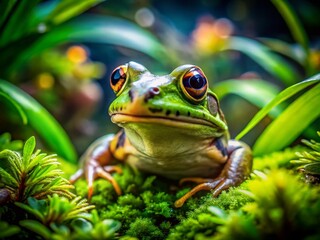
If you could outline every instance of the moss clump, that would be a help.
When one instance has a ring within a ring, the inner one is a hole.
[[[122,196],[116,196],[110,183],[99,178],[94,184],[95,194],[92,199],[91,203],[95,205],[103,218],[111,218],[121,222],[122,226],[119,232],[122,236],[127,236],[136,237],[140,239],[193,239],[196,234],[200,233],[213,234],[216,230],[217,224],[210,219],[215,217],[207,210],[211,206],[216,206],[229,211],[238,209],[251,200],[247,195],[241,193],[235,188],[231,188],[228,192],[224,192],[217,198],[213,198],[210,192],[203,192],[188,200],[182,208],[175,208],[174,203],[176,200],[190,190],[190,187],[179,187],[177,181],[172,181],[156,176],[146,174],[132,170],[127,164],[119,165],[123,170],[123,174],[115,174],[115,178],[119,183],[124,192]],[[83,180],[76,183],[76,189],[82,194],[86,195],[86,191],[84,191],[86,183]],[[243,184],[239,189],[246,189],[246,184]]]
[[[129,228],[126,232],[127,235],[136,237],[139,239],[143,240],[164,239],[165,235],[161,230],[161,226],[157,227],[153,221],[149,218],[142,218],[140,217],[130,224]]]

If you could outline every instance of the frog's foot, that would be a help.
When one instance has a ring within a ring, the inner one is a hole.
[[[115,180],[110,173],[114,172],[121,173],[122,173],[122,171],[120,167],[116,166],[105,166],[103,167],[97,164],[93,164],[92,162],[86,166],[85,170],[81,169],[80,169],[70,178],[70,182],[73,183],[83,176],[85,176],[88,184],[88,199],[90,200],[93,194],[93,183],[96,178],[103,178],[110,182],[113,186],[117,195],[121,195],[122,194],[121,189],[118,184]]]
[[[218,196],[221,192],[222,191],[229,188],[229,187],[234,185],[233,181],[230,179],[224,176],[220,176],[214,179],[202,178],[185,178],[180,180],[180,183],[189,182],[194,182],[199,184],[191,190],[182,197],[175,202],[175,207],[182,207],[182,206],[185,202],[185,201],[198,192],[203,190],[210,191],[208,190],[213,190],[213,195],[214,197]]]

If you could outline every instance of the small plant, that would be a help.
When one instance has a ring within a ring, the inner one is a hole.
[[[308,148],[307,150],[300,152],[296,152],[296,156],[300,159],[291,161],[291,163],[299,165],[297,170],[299,170],[306,174],[308,181],[315,182],[319,182],[320,172],[320,142],[316,142],[315,140],[302,140],[302,141]],[[320,138],[320,131],[316,132]]]
[[[56,158],[56,154],[48,155],[38,150],[33,154],[36,142],[34,137],[30,137],[26,142],[24,146],[22,155],[18,152],[7,149],[0,152],[0,170],[1,178],[0,187],[6,190],[5,191],[10,193],[10,200],[12,201],[25,202],[29,196],[38,199],[42,199],[55,193],[72,199],[75,195],[70,191],[73,187],[66,179],[62,177],[62,172],[58,167],[59,163]]]
[[[0,190],[0,239],[33,239],[41,237],[45,239],[54,239],[58,240],[67,239],[109,239],[114,238],[114,234],[120,227],[120,222],[109,219],[100,219],[97,212],[88,213],[95,207],[87,202],[87,200],[74,194],[69,190],[74,188],[67,180],[62,177],[63,172],[59,169],[59,163],[55,155],[48,155],[38,150],[34,152],[36,142],[34,137],[29,138],[24,145],[21,154],[11,148],[18,149],[19,141],[10,142],[10,135],[5,134],[0,136],[0,148],[5,146],[12,149],[5,149],[0,152],[0,171],[1,175]]]
[[[79,196],[71,200],[64,197],[60,197],[59,195],[55,194],[51,196],[48,196],[48,200],[38,200],[34,198],[28,198],[28,204],[21,203],[17,202],[15,204],[29,213],[33,215],[45,226],[49,226],[53,223],[61,224],[67,221],[77,218],[81,217],[85,217],[85,213],[86,211],[94,208],[94,206],[88,204],[86,199],[83,199]]]

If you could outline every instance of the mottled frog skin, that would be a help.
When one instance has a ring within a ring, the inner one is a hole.
[[[117,194],[121,195],[121,189],[110,173],[114,171],[121,172],[120,168],[110,165],[113,160],[124,161],[138,169],[172,179],[179,179],[180,183],[193,182],[198,183],[191,191],[175,202],[175,207],[181,207],[187,199],[200,190],[212,190],[213,196],[217,196],[221,191],[240,184],[249,176],[252,166],[252,156],[250,148],[242,142],[229,139],[228,127],[216,96],[209,88],[207,78],[199,67],[192,65],[184,65],[177,68],[167,75],[159,76],[152,74],[143,66],[134,62],[130,62],[115,69],[111,75],[110,84],[116,95],[116,98],[109,107],[109,113],[111,120],[122,128],[119,133],[112,135],[107,135],[95,141],[83,155],[81,161],[83,166],[71,179],[72,183],[84,175],[87,179],[89,190],[89,198],[93,193],[93,181],[98,177],[104,178],[112,183]]]

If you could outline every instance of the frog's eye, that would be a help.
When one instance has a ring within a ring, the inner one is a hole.
[[[203,100],[204,99],[207,92],[207,80],[203,72],[198,68],[193,68],[184,74],[184,75],[181,80],[180,84],[183,91],[186,97],[191,100],[195,102],[199,102]]]
[[[118,95],[123,88],[125,84],[127,77],[127,65],[122,65],[118,67],[112,72],[110,79],[110,85],[113,90]]]

